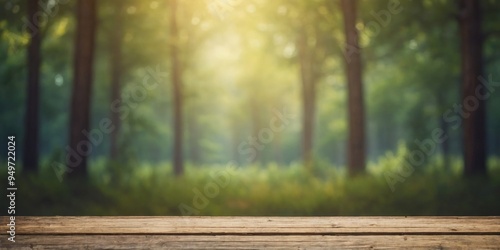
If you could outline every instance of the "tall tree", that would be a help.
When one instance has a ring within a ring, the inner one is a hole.
[[[70,110],[70,126],[69,145],[70,149],[77,153],[79,160],[73,161],[69,160],[68,164],[72,169],[72,175],[85,177],[87,174],[87,157],[92,150],[93,145],[85,135],[83,131],[89,131],[90,115],[90,106],[92,83],[96,20],[96,0],[78,0],[77,5],[77,18],[74,60],[74,74],[72,94],[72,100]]]
[[[325,76],[325,61],[331,53],[332,35],[325,33],[329,25],[325,25],[321,11],[326,9],[325,4],[320,7],[313,1],[295,2],[298,13],[302,13],[300,20],[290,14],[289,24],[284,24],[294,27],[295,36],[295,46],[297,49],[297,54],[296,59],[299,64],[302,100],[302,159],[306,168],[309,169],[313,168],[314,158],[313,150],[314,146],[314,135],[316,115],[318,82]]]
[[[179,57],[179,40],[177,18],[177,10],[178,6],[177,0],[170,0],[170,46],[171,68],[171,77],[173,92],[173,110],[174,134],[173,157],[173,162],[174,172],[176,176],[182,175],[184,170],[183,161],[183,116],[182,112],[183,108],[182,83],[182,75]]]
[[[113,30],[110,35],[110,49],[111,57],[110,55],[111,73],[111,102],[113,102],[120,99],[122,75],[123,73],[122,52],[123,30],[123,8],[124,4],[123,0],[118,1],[114,1],[115,9]],[[121,119],[119,118],[120,114],[117,112],[111,112],[110,115],[112,123],[115,127],[110,136],[110,156],[111,160],[116,161],[118,157],[119,150],[118,141],[118,137],[121,126]]]
[[[299,33],[297,42],[298,52],[298,58],[299,62],[302,87],[302,110],[303,114],[302,119],[302,157],[305,167],[308,169],[312,168],[313,160],[313,136],[316,105],[316,83],[318,78],[313,63],[313,54],[308,43],[308,28],[307,26]]]
[[[461,44],[462,66],[462,97],[464,101],[469,97],[476,97],[476,89],[480,88],[481,83],[478,78],[483,74],[483,36],[481,28],[481,12],[480,1],[474,0],[460,0],[459,24]],[[485,101],[479,99],[477,109],[470,112],[470,116],[464,119],[463,141],[464,153],[464,172],[466,176],[477,175],[486,175],[486,132],[485,119],[486,121]]]
[[[24,148],[24,153],[23,157],[24,169],[26,173],[38,171],[38,164],[39,154],[38,149],[39,135],[39,116],[40,76],[40,66],[41,58],[40,54],[41,40],[41,36],[39,31],[40,27],[36,26],[37,30],[33,30],[29,31],[30,39],[27,56],[28,72],[25,119]],[[39,4],[37,0],[27,0],[28,20],[31,21],[39,10]]]
[[[350,175],[355,175],[364,171],[365,167],[365,128],[363,95],[362,74],[362,70],[360,50],[358,39],[358,33],[356,28],[357,10],[357,0],[342,0],[341,2],[344,19],[344,24],[346,41],[345,56],[345,63],[347,79],[348,99],[348,146],[347,150],[348,156],[348,166]]]

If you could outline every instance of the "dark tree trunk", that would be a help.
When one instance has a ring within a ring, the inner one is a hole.
[[[316,95],[316,88],[313,73],[312,57],[310,49],[307,43],[307,35],[305,30],[302,30],[299,35],[297,43],[298,43],[299,54],[298,55],[299,58],[300,74],[302,86],[302,159],[304,163],[304,167],[307,169],[312,169],[313,165],[313,144],[315,111]]]
[[[28,71],[28,76],[26,100],[25,127],[24,140],[24,153],[23,157],[24,169],[25,173],[38,172],[38,162],[39,154],[38,156],[39,130],[39,113],[40,77],[40,64],[41,60],[40,55],[41,39],[40,32],[31,31],[27,57]],[[27,0],[28,15],[28,19],[30,22],[40,8],[37,0]]]
[[[495,141],[494,139],[493,154],[496,156],[500,156],[500,134],[497,134],[495,138],[497,139]]]
[[[353,0],[342,0],[341,2],[344,18],[345,33],[347,46],[346,47],[346,63],[348,98],[348,122],[349,126],[348,139],[348,149],[347,147],[349,174],[352,176],[364,172],[365,168],[365,143],[363,90],[362,81],[362,69],[360,51],[358,40],[358,34],[356,28],[356,21],[357,1]],[[357,53],[349,53],[350,48],[357,48]]]
[[[84,134],[83,131],[89,131],[90,115],[90,105],[92,85],[93,65],[95,35],[96,19],[96,0],[78,0],[77,5],[77,16],[76,35],[74,61],[74,75],[70,119],[70,132],[69,145],[70,149],[77,153],[81,161],[70,161],[66,164],[72,169],[72,175],[82,177],[86,177],[87,173],[87,157],[94,147]]]
[[[171,0],[170,11],[170,35],[171,63],[172,71],[171,73],[173,89],[173,110],[174,134],[173,157],[173,162],[174,172],[176,176],[182,175],[184,170],[183,161],[183,116],[182,112],[183,106],[182,85],[181,78],[182,75],[178,52],[179,48],[179,42],[177,20],[177,0]]]
[[[111,103],[120,99],[122,75],[123,70],[122,57],[123,22],[123,2],[122,0],[114,2],[116,12],[114,16],[114,28],[111,32],[110,46],[111,82]],[[118,112],[111,112],[110,115],[111,121],[115,128],[110,135],[110,159],[115,162],[118,158],[119,152],[119,144],[118,139],[121,126],[121,120]]]
[[[312,58],[312,53],[307,43],[307,36],[304,29],[299,36],[298,41],[300,73],[301,74],[302,92],[302,109],[303,113],[302,122],[302,156],[304,165],[307,169],[311,169],[313,164],[313,137],[315,114],[316,91],[315,80],[315,75],[313,71]]]
[[[460,3],[460,17],[459,21],[461,41],[462,67],[463,80],[462,85],[462,100],[466,100],[466,98],[476,96],[476,90],[482,83],[477,79],[483,72],[483,60],[482,55],[483,39],[483,35],[481,31],[481,18],[480,1],[476,0],[462,0]],[[480,99],[476,110],[470,111],[470,116],[464,119],[463,143],[464,147],[464,173],[466,176],[479,175],[486,175],[486,128],[485,121],[486,117],[485,106],[486,102]]]

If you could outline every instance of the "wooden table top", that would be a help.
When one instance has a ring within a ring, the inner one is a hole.
[[[135,217],[69,217],[65,216],[47,217],[17,216],[15,222],[15,242],[8,241],[8,230],[9,217],[0,217],[1,224],[3,229],[0,238],[0,248],[51,249],[196,249],[204,248],[247,249],[277,248],[286,249],[296,248],[361,249],[393,248],[398,249],[500,249],[500,217],[344,217]]]

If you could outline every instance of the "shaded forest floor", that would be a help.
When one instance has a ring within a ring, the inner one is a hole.
[[[16,215],[238,215],[333,215],[500,215],[500,159],[490,159],[488,179],[463,179],[458,158],[454,160],[451,169],[445,172],[439,160],[429,163],[422,171],[416,171],[395,183],[393,191],[388,184],[385,173],[397,166],[397,156],[390,155],[381,161],[368,167],[368,174],[354,178],[347,178],[344,169],[334,167],[324,164],[317,164],[314,171],[305,171],[300,164],[281,166],[271,164],[266,167],[206,166],[199,167],[187,166],[185,175],[181,177],[174,177],[168,164],[154,166],[145,164],[134,168],[123,168],[119,173],[130,172],[113,179],[104,160],[94,162],[91,169],[90,180],[87,184],[76,184],[66,177],[62,182],[58,181],[52,169],[45,165],[39,176],[23,177],[19,175],[17,180]],[[6,199],[2,199],[2,215],[6,215]],[[1,178],[7,180],[3,172]]]

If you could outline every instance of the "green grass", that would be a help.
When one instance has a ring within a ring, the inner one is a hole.
[[[250,166],[233,168],[227,171],[229,177],[227,186],[224,182],[217,183],[210,175],[227,168],[227,166],[187,166],[183,177],[173,177],[170,164],[150,165],[143,165],[125,168],[130,174],[121,174],[119,179],[112,177],[104,160],[95,161],[91,164],[90,181],[85,184],[78,184],[66,177],[63,182],[59,182],[52,169],[46,165],[38,176],[22,177],[18,175],[17,184],[16,211],[18,215],[181,215],[186,214],[209,215],[289,215],[293,216],[324,215],[500,215],[500,159],[489,159],[489,179],[464,179],[461,173],[460,160],[454,158],[451,170],[446,171],[442,168],[440,159],[433,160],[424,169],[415,172],[394,186],[394,191],[391,190],[384,175],[388,171],[397,171],[402,157],[397,154],[389,154],[378,162],[369,164],[367,174],[354,178],[347,178],[344,169],[318,163],[313,171],[307,171],[299,164],[280,166],[273,164],[263,167]],[[6,214],[7,205],[3,198],[2,213]],[[204,194],[204,200],[192,190],[197,190]],[[184,213],[179,209],[180,204],[184,209]]]

